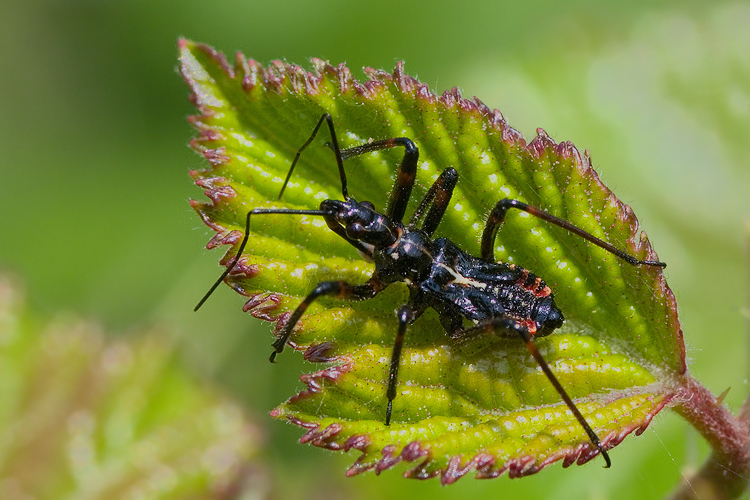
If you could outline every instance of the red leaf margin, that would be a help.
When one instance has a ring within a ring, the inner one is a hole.
[[[344,451],[356,450],[364,452],[346,472],[349,477],[373,470],[377,474],[396,466],[401,462],[418,464],[402,473],[405,478],[420,479],[429,479],[439,476],[442,485],[452,484],[474,469],[476,479],[487,479],[499,477],[507,471],[510,478],[519,478],[536,474],[549,465],[561,460],[563,468],[567,468],[574,464],[583,465],[599,456],[599,451],[589,443],[582,443],[572,448],[562,448],[537,464],[535,456],[521,456],[498,464],[496,456],[480,452],[470,460],[464,462],[460,456],[451,456],[446,467],[428,468],[433,462],[429,448],[425,448],[420,440],[411,441],[398,452],[395,445],[384,446],[381,459],[374,462],[363,462],[364,453],[372,442],[367,434],[355,434],[342,441],[340,434],[343,429],[342,424],[334,423],[324,427],[314,422],[308,422],[288,413],[280,407],[270,411],[273,418],[286,418],[289,422],[308,430],[299,440],[301,444],[309,444],[334,451]],[[601,443],[607,450],[616,447],[630,434],[641,435],[660,411],[675,404],[682,394],[676,390],[662,394],[662,398],[640,423],[633,423],[601,437]],[[288,400],[286,404],[312,397],[322,391],[326,382],[335,382],[337,378],[351,370],[351,364],[338,357],[338,364],[311,374],[304,374],[299,378],[308,387]]]

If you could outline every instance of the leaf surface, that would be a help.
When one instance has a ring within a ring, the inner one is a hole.
[[[467,252],[478,256],[485,217],[498,200],[508,197],[527,202],[574,224],[641,259],[658,260],[633,211],[601,183],[588,158],[568,142],[556,143],[541,129],[529,143],[498,113],[475,99],[465,100],[455,88],[439,96],[405,73],[400,63],[393,73],[366,69],[367,80],[359,83],[345,67],[314,60],[311,74],[296,66],[274,61],[267,69],[238,53],[234,66],[208,46],[180,41],[180,67],[200,114],[190,118],[199,133],[191,145],[209,161],[210,168],[190,173],[211,201],[192,205],[216,234],[207,246],[232,245],[221,263],[230,263],[242,238],[246,213],[257,206],[316,209],[324,198],[341,199],[341,185],[325,129],[302,155],[281,201],[277,197],[292,160],[323,113],[331,113],[342,148],[391,137],[410,137],[420,149],[418,175],[405,221],[440,173],[450,166],[461,176],[435,237],[448,237]],[[397,326],[394,310],[408,299],[407,286],[398,282],[371,300],[353,303],[323,298],[313,304],[299,322],[290,343],[309,360],[326,366],[301,378],[309,387],[271,412],[309,430],[301,440],[333,449],[356,449],[363,452],[348,473],[386,469],[403,460],[412,464],[405,475],[422,478],[440,475],[447,484],[473,469],[479,477],[527,475],[561,458],[564,465],[586,462],[598,454],[521,341],[487,337],[461,345],[451,342],[431,309],[407,330],[391,427],[384,426],[388,366]],[[496,259],[529,268],[550,286],[567,321],[554,335],[536,340],[542,354],[608,449],[618,444],[630,431],[642,432],[654,416],[674,398],[677,377],[685,373],[685,352],[674,299],[659,268],[632,266],[560,228],[521,213],[510,213],[497,235]],[[374,269],[316,216],[266,215],[253,217],[246,251],[226,282],[249,299],[245,307],[254,316],[283,325],[292,311],[319,281],[340,279],[356,284],[366,281]],[[400,150],[361,155],[345,162],[350,195],[384,209],[393,183]]]

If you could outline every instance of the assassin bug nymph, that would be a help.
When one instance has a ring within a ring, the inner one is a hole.
[[[274,343],[270,361],[282,352],[296,325],[311,303],[323,295],[352,300],[371,299],[391,283],[404,282],[410,290],[408,302],[396,311],[398,325],[389,368],[385,424],[390,425],[393,401],[397,393],[398,370],[406,329],[428,308],[434,308],[449,337],[454,341],[461,341],[481,333],[522,339],[530,353],[609,466],[611,462],[606,449],[555,376],[537,349],[533,339],[551,334],[564,323],[563,314],[555,304],[551,290],[539,277],[517,265],[496,262],[494,258],[495,236],[509,209],[514,208],[561,227],[604,249],[632,265],[666,266],[664,262],[639,260],[564,220],[517,200],[501,199],[490,213],[483,232],[480,258],[467,254],[446,238],[431,239],[449,204],[458,176],[455,168],[448,168],[439,176],[418,205],[410,221],[404,225],[403,220],[415,179],[419,152],[412,139],[401,137],[375,141],[347,149],[340,150],[331,116],[327,113],[320,118],[311,135],[297,152],[279,194],[280,199],[301,154],[312,142],[324,122],[329,126],[331,141],[328,145],[334,152],[339,173],[343,200],[328,199],[321,202],[319,210],[264,208],[253,209],[247,214],[244,237],[234,259],[195,308],[199,308],[236,265],[248,241],[251,216],[263,214],[301,214],[322,216],[330,229],[359,251],[362,256],[376,265],[368,282],[354,285],[343,281],[320,282],[292,313],[281,334]],[[394,147],[404,147],[404,152],[385,213],[378,212],[370,201],[358,202],[348,194],[343,161],[352,157]]]

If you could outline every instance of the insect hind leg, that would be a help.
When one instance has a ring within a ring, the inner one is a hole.
[[[658,261],[640,260],[633,256],[596,237],[571,223],[550,214],[540,209],[517,200],[505,198],[499,201],[491,212],[484,229],[481,246],[481,259],[490,262],[494,262],[494,244],[496,235],[499,228],[504,222],[507,211],[512,208],[518,209],[543,220],[563,228],[605,250],[634,266],[645,265],[657,267],[666,267],[666,263]]]
[[[591,442],[600,452],[606,463],[606,468],[611,467],[611,461],[607,451],[601,443],[598,436],[585,419],[550,368],[548,364],[537,348],[527,327],[515,319],[506,317],[498,317],[490,319],[464,331],[459,337],[491,332],[499,335],[506,336],[505,334],[517,335],[522,339],[530,353],[583,429]]]

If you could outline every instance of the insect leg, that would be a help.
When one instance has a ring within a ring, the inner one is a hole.
[[[341,151],[341,155],[344,160],[356,156],[380,150],[397,147],[405,147],[404,156],[398,168],[396,181],[393,187],[385,214],[391,221],[402,222],[415,180],[419,154],[419,150],[411,139],[403,137],[397,137],[368,143]]]
[[[420,202],[413,215],[408,226],[414,226],[418,224],[428,205],[432,204],[426,216],[422,229],[430,237],[437,228],[448,206],[458,179],[458,173],[454,168],[450,167],[441,173],[441,174]]]
[[[390,425],[393,398],[395,398],[398,378],[398,373],[403,342],[407,326],[415,320],[415,311],[408,305],[403,305],[397,312],[399,325],[392,352],[389,373],[387,392],[387,399],[388,399],[385,422],[386,426]]]
[[[319,283],[316,287],[303,301],[294,311],[286,324],[282,333],[272,345],[274,349],[269,358],[270,362],[275,362],[276,355],[282,352],[296,324],[312,302],[322,296],[334,296],[339,299],[350,300],[363,300],[372,298],[385,287],[377,277],[373,276],[369,281],[361,285],[352,285],[344,281],[331,281]]]
[[[318,132],[323,122],[326,121],[331,135],[331,141],[330,146],[334,152],[339,172],[341,182],[343,199],[348,199],[347,183],[343,165],[343,160],[336,136],[332,118],[330,114],[326,113],[321,116],[308,140],[300,147],[295,156],[283,184],[278,198],[281,199],[295,167],[299,159],[302,152],[311,144]]]
[[[585,419],[551,370],[546,361],[539,352],[528,329],[517,321],[511,318],[503,317],[489,319],[486,323],[478,325],[465,331],[466,335],[471,335],[481,331],[487,332],[490,328],[493,332],[501,329],[513,333],[518,334],[524,342],[529,352],[538,364],[548,379],[560,396],[583,429],[591,442],[600,452],[606,463],[606,468],[611,467],[611,461],[607,452],[601,443],[597,435]]]
[[[645,265],[660,267],[666,267],[666,263],[647,260],[640,260],[633,256],[594,236],[580,228],[566,221],[539,209],[519,201],[505,198],[499,201],[490,214],[483,233],[481,247],[481,259],[490,262],[494,262],[494,245],[496,233],[504,221],[507,210],[511,208],[516,208],[548,222],[563,228],[584,239],[602,248],[634,266]]]

